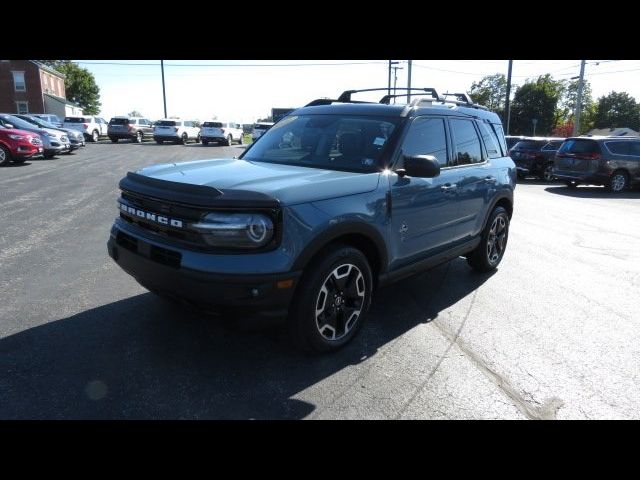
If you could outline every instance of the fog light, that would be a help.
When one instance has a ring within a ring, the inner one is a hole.
[[[283,280],[279,281],[276,283],[276,287],[279,289],[287,289],[292,287],[294,282],[294,280],[292,279],[286,279],[288,280]]]

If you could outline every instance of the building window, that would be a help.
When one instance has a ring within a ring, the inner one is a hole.
[[[26,87],[24,73],[23,71],[12,71],[15,91],[26,91]]]
[[[16,109],[18,114],[27,114],[29,113],[28,106],[28,102],[26,101],[16,101]]]

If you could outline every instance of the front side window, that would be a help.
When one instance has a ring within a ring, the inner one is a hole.
[[[369,172],[377,170],[382,153],[399,120],[394,117],[368,117],[333,114],[324,115],[304,115],[288,117],[266,131],[255,144],[240,157],[246,160],[294,165],[307,167],[359,172]]]
[[[12,71],[14,86],[15,91],[26,91],[26,86],[24,72],[22,71]]]
[[[402,154],[406,156],[427,155],[432,155],[437,159],[441,167],[447,166],[448,162],[446,133],[445,128],[444,119],[440,118],[435,118],[421,117],[414,120],[410,127],[402,144]]]
[[[456,165],[464,165],[483,162],[480,141],[472,121],[464,119],[451,119],[450,124],[456,152]]]

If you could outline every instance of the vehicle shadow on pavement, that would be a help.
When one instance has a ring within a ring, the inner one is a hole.
[[[381,290],[376,295],[368,322],[353,342],[334,354],[315,356],[298,352],[288,343],[283,328],[250,331],[234,328],[232,318],[222,321],[184,309],[150,293],[141,294],[20,332],[0,340],[0,419],[300,419],[314,412],[316,405],[295,398],[297,394],[351,365],[358,364],[375,355],[383,347],[418,325],[435,319],[440,312],[454,304],[484,283],[492,274],[474,274],[461,258],[428,272]],[[340,390],[325,392],[328,401],[349,391],[352,386],[349,381]],[[346,377],[356,383],[361,372]]]
[[[571,189],[565,186],[548,187],[544,190],[550,193],[579,198],[596,198],[619,199],[640,199],[640,189],[627,190],[622,193],[609,193],[604,187],[596,186],[580,186],[574,189]]]

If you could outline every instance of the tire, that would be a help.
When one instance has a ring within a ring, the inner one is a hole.
[[[313,352],[327,352],[337,350],[352,340],[363,323],[371,301],[372,287],[372,274],[368,261],[362,252],[349,246],[338,244],[307,266],[296,289],[296,293],[289,311],[287,326],[292,341],[300,349]]]
[[[156,143],[159,145],[161,145],[165,142],[162,140],[156,140]]]
[[[99,141],[99,132],[96,130],[94,130],[91,135],[91,139],[94,143]]]
[[[467,263],[475,270],[481,272],[488,272],[496,269],[503,257],[507,246],[509,226],[509,216],[505,208],[497,205],[492,212],[482,233],[480,243],[473,252],[467,256]]]
[[[208,145],[209,143],[209,141],[207,140],[202,140],[202,144],[204,145]]]
[[[614,172],[611,176],[609,181],[606,186],[607,190],[612,193],[620,193],[624,191],[628,187],[629,183],[628,175],[623,170],[619,170]]]
[[[119,139],[118,138],[110,137],[111,142],[116,143],[118,143]]]
[[[22,157],[17,157],[12,160],[14,164],[23,164],[26,160],[26,158]]]
[[[196,143],[201,143],[201,141],[200,134],[198,134],[196,138]]]
[[[187,145],[188,143],[188,137],[187,133],[183,133],[182,137],[181,138],[181,142],[183,145]]]
[[[56,155],[54,154],[49,153],[47,154],[43,154],[44,159],[51,159]]]
[[[578,182],[574,181],[568,181],[564,184],[570,189],[576,189],[579,184]]]
[[[540,178],[546,182],[551,182],[553,179],[553,170],[554,164],[550,163],[546,165]]]
[[[135,143],[142,143],[143,141],[143,133],[140,131],[139,130],[136,134],[135,139]]]
[[[227,146],[231,146],[233,141],[233,140],[231,135],[229,135],[226,140],[226,141],[225,145]]]
[[[0,146],[0,166],[5,166],[9,164],[12,160],[12,156],[10,152],[5,146],[1,145]]]
[[[241,135],[238,140],[238,142],[237,140],[238,145],[242,145],[243,143],[243,139],[242,135]]]

